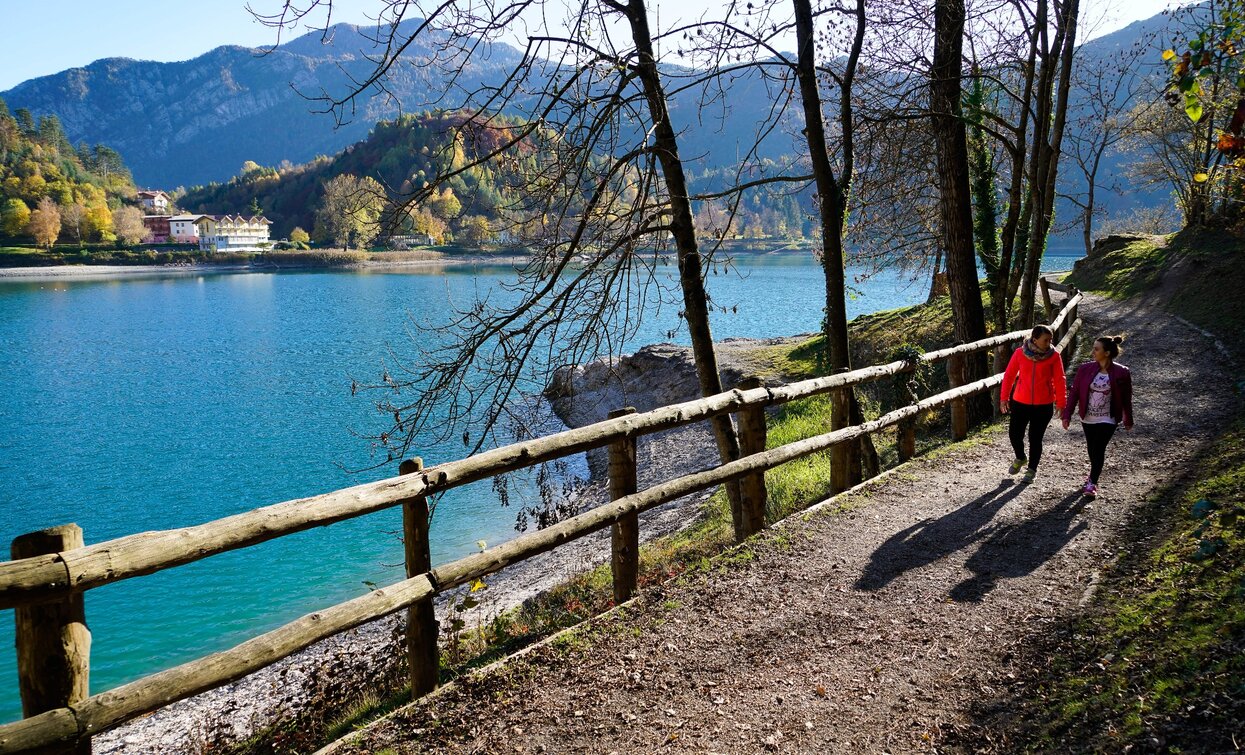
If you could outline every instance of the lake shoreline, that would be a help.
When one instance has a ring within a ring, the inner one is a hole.
[[[277,264],[270,262],[263,264],[212,264],[208,263],[157,265],[71,265],[0,268],[0,280],[18,281],[116,279],[198,274],[297,272],[318,271],[371,271],[382,272],[409,269],[423,270],[435,267],[515,264],[522,261],[522,257],[511,255],[474,255],[461,257],[449,257],[396,261],[367,261],[333,264]]]
[[[170,262],[145,264],[77,264],[73,263],[15,266],[0,266],[0,280],[34,281],[56,279],[117,279],[189,274],[224,273],[255,273],[325,271],[356,271],[399,272],[405,270],[426,270],[431,268],[485,265],[509,265],[521,267],[533,258],[530,254],[513,251],[480,251],[447,253],[433,250],[370,253],[369,259],[331,259],[332,254],[343,251],[330,249],[294,253],[295,259],[282,259],[282,253],[271,254],[245,262],[223,261]],[[724,243],[717,252],[729,256],[785,256],[813,254],[812,246],[802,242],[768,243],[733,241]],[[314,254],[323,251],[329,258],[317,260]],[[389,253],[402,258],[390,260],[382,258]]]

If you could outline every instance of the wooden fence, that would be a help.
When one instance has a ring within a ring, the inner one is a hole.
[[[925,354],[915,361],[900,361],[769,388],[752,379],[733,391],[640,413],[627,409],[613,412],[607,420],[426,468],[416,458],[402,462],[397,477],[264,507],[191,527],[140,533],[88,546],[76,524],[19,536],[12,545],[13,560],[0,563],[0,608],[15,608],[19,680],[24,719],[0,726],[0,754],[47,748],[47,752],[90,753],[90,737],[168,704],[234,681],[337,633],[404,609],[408,612],[407,649],[414,697],[436,687],[439,668],[434,596],[612,525],[614,596],[620,602],[633,595],[638,569],[638,514],[668,501],[736,479],[742,480],[744,537],[763,528],[766,470],[891,426],[899,426],[901,461],[913,454],[911,422],[920,412],[951,404],[953,439],[967,435],[966,398],[1000,384],[1000,374],[965,384],[964,366],[967,356],[988,349],[1004,349],[1028,334],[1018,331]],[[404,580],[306,616],[236,646],[95,695],[88,692],[90,638],[84,620],[83,591],[395,506],[403,507],[406,575]],[[428,554],[428,496],[489,477],[607,445],[609,449],[610,503],[473,555],[433,567]],[[909,404],[870,421],[767,450],[765,408],[909,372],[919,364],[947,361],[950,389]],[[729,413],[738,413],[742,458],[637,491],[635,447],[637,437]],[[1078,291],[1043,282],[1042,295],[1049,314],[1054,315],[1049,290],[1063,290],[1069,297],[1051,325],[1061,348],[1066,351],[1080,328]]]

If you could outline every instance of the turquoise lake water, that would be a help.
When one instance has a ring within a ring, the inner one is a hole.
[[[76,521],[90,544],[140,531],[191,525],[288,499],[320,493],[392,475],[392,468],[350,473],[369,464],[367,435],[386,429],[368,394],[351,397],[350,383],[378,378],[391,346],[399,353],[413,354],[405,333],[411,321],[440,320],[448,311],[447,297],[459,303],[510,278],[508,268],[479,266],[405,272],[173,273],[157,277],[0,283],[0,542],[6,545],[19,533]],[[401,579],[400,513],[387,511],[87,592],[86,615],[92,634],[92,693],[233,645],[313,610],[362,594],[368,582],[387,584]],[[735,311],[713,315],[715,338],[773,336],[815,331],[821,319],[822,279],[818,266],[803,256],[738,257],[737,271],[709,278],[715,304]],[[449,494],[439,503],[432,530],[434,563],[470,553],[481,538],[491,545],[514,536],[514,509],[501,508],[487,481]],[[858,284],[849,317],[923,301],[927,284],[883,273]],[[20,717],[11,611],[0,611],[0,723]],[[629,347],[662,340],[677,323],[677,306],[656,310]],[[461,443],[420,449],[428,464],[461,457]],[[1045,267],[1066,270],[1073,259],[1051,254]]]

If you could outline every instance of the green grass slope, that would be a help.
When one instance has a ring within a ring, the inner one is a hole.
[[[1169,311],[1221,337],[1237,339],[1245,330],[1245,238],[1222,230],[1186,230],[1168,237],[1148,237],[1079,261],[1074,270],[1064,281],[1081,289],[1121,299],[1142,295],[1157,296]]]

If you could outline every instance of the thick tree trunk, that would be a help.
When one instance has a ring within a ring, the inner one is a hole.
[[[986,334],[985,319],[974,253],[966,128],[961,116],[961,70],[963,31],[965,15],[964,0],[936,0],[934,53],[931,71],[931,103],[938,162],[943,245],[945,250],[956,340],[966,343],[984,338]],[[989,397],[983,394],[968,403],[968,417],[971,425],[990,416]],[[984,356],[976,355],[966,365],[966,383],[988,376]]]
[[[824,334],[831,373],[845,372],[850,369],[850,359],[846,310],[843,239],[848,187],[852,179],[854,154],[851,89],[865,31],[864,0],[857,0],[855,36],[842,81],[839,101],[843,170],[837,178],[830,162],[815,62],[813,19],[810,0],[794,0],[797,41],[797,74],[805,120],[805,134],[819,202],[825,295],[825,319]],[[860,480],[862,456],[866,458],[865,468],[876,468],[876,451],[865,435],[860,444],[842,444],[832,451],[832,493],[841,492]],[[831,430],[848,427],[861,413],[853,390],[845,389],[834,396],[831,417]]]
[[[643,0],[630,0],[626,11],[637,53],[636,70],[647,100],[652,123],[653,145],[669,194],[671,232],[675,242],[685,315],[702,396],[723,392],[710,325],[702,262],[695,233],[687,183],[654,54],[646,7]],[[738,459],[740,454],[738,439],[728,415],[714,417],[712,425],[721,460],[727,462]],[[744,531],[739,481],[725,483],[737,537]]]

